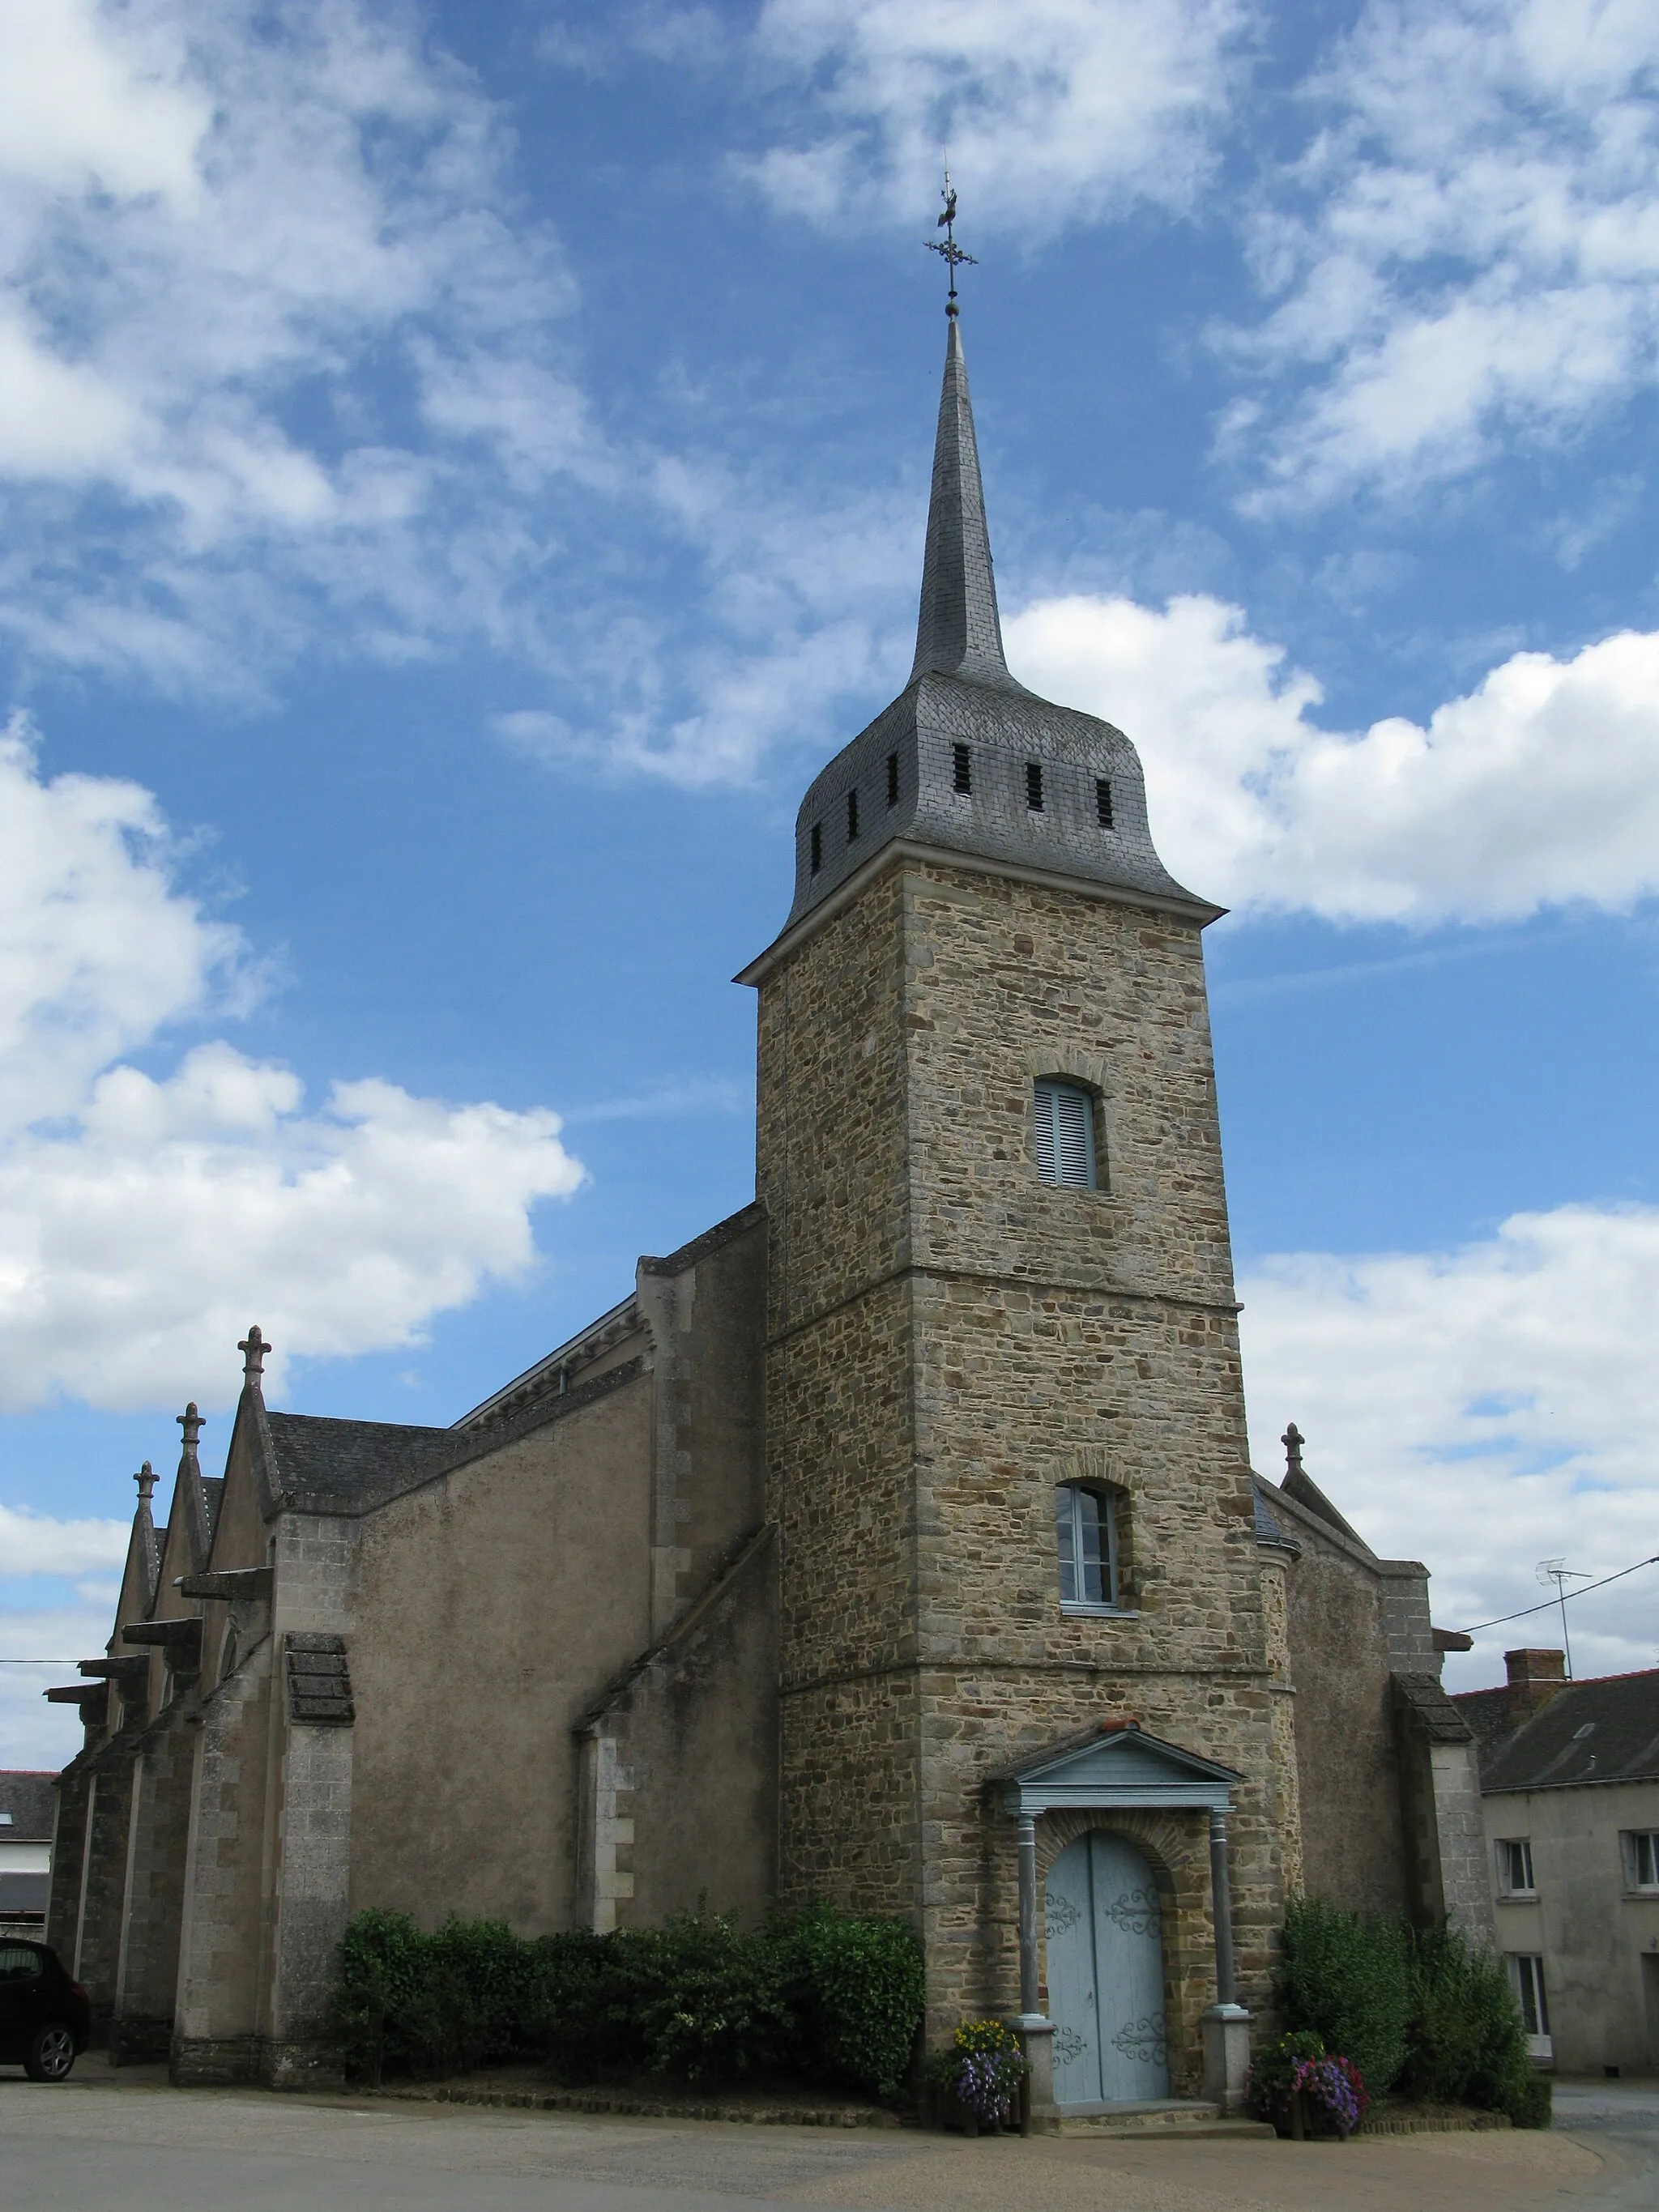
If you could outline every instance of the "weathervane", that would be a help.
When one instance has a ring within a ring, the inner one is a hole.
[[[941,196],[944,202],[944,211],[937,219],[937,227],[945,230],[945,241],[926,241],[928,249],[939,254],[948,265],[950,281],[945,313],[948,317],[955,318],[958,313],[956,272],[960,264],[975,265],[975,258],[957,246],[954,240],[953,228],[957,208],[957,196],[946,164]]]

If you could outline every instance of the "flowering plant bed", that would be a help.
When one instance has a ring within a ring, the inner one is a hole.
[[[1027,2064],[1016,2035],[999,2021],[984,2019],[963,2021],[950,2045],[933,2057],[928,2064],[928,2076],[937,2094],[945,2123],[976,2135],[981,2127],[996,2133],[1013,2120]]]
[[[1253,2111],[1273,2124],[1280,2135],[1300,2140],[1309,2135],[1332,2134],[1346,2138],[1357,2130],[1370,2101],[1358,2069],[1344,2055],[1328,2053],[1322,2039],[1310,2032],[1285,2034],[1259,2055],[1249,2071],[1249,2096]]]

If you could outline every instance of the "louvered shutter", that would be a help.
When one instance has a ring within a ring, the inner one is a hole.
[[[1078,1188],[1094,1188],[1096,1179],[1092,1103],[1088,1091],[1074,1085],[1043,1080],[1036,1085],[1036,1141],[1040,1178],[1045,1182]]]

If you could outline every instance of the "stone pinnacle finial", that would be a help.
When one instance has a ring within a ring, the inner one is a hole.
[[[183,1448],[186,1455],[194,1456],[201,1430],[204,1425],[204,1418],[200,1416],[195,1401],[188,1401],[184,1413],[175,1418],[183,1432]]]
[[[138,1489],[139,1500],[142,1506],[149,1507],[155,1485],[156,1478],[154,1473],[151,1462],[146,1460],[134,1478]]]
[[[258,1325],[250,1327],[248,1336],[239,1343],[238,1349],[245,1354],[244,1373],[245,1387],[258,1387],[263,1373],[264,1358],[272,1347],[264,1340]]]
[[[1292,1420],[1280,1440],[1286,1448],[1286,1476],[1303,1474],[1302,1448],[1306,1440]]]

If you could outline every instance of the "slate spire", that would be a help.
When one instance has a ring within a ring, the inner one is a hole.
[[[967,373],[957,317],[949,319],[947,345],[937,432],[915,662],[910,681],[930,672],[1018,690],[1005,662]]]

